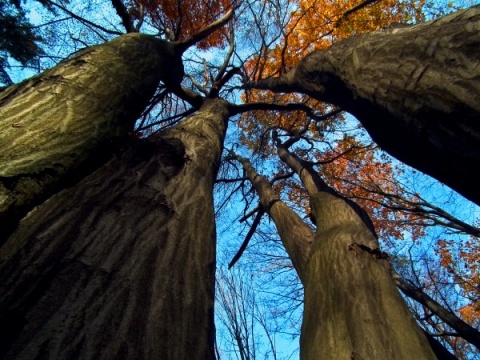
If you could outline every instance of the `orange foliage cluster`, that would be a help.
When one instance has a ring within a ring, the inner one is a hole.
[[[471,239],[462,244],[449,240],[440,240],[436,243],[438,244],[437,253],[440,258],[440,263],[448,272],[462,290],[465,297],[471,302],[459,310],[459,312],[464,320],[473,326],[480,325],[480,238],[471,237]]]
[[[324,162],[334,158],[336,159],[322,166],[322,176],[328,184],[346,196],[353,199],[368,213],[372,220],[379,237],[385,240],[390,239],[403,239],[406,231],[414,241],[423,236],[424,232],[421,219],[412,213],[399,211],[388,207],[390,205],[395,206],[391,201],[392,196],[404,196],[404,191],[400,185],[394,178],[399,175],[399,170],[386,161],[379,161],[375,156],[375,152],[369,148],[362,148],[362,144],[349,137],[345,136],[333,150],[324,152],[317,160]]]
[[[394,23],[405,23],[423,18],[421,10],[424,0],[410,0],[406,1],[386,0],[371,2],[368,6],[360,7],[365,0],[351,0],[347,1],[331,0],[298,0],[292,2],[296,3],[298,9],[290,14],[290,18],[285,31],[286,37],[261,59],[257,58],[250,60],[245,66],[252,79],[277,75],[286,69],[296,66],[303,57],[314,50],[324,49],[339,40],[355,35],[370,32]],[[357,7],[361,8],[347,15],[343,15]],[[262,69],[261,74],[257,69]]]
[[[316,133],[314,126],[309,117],[303,112],[298,111],[292,112],[276,111],[262,112],[251,113],[243,113],[238,122],[238,126],[243,130],[240,136],[241,143],[256,151],[260,149],[267,155],[272,153],[271,144],[267,142],[265,136],[269,134],[269,130],[274,129],[282,129],[288,132],[292,133],[309,125],[312,133]],[[294,94],[279,94],[263,92],[256,92],[255,101],[260,102],[275,103],[279,104],[301,102],[318,110],[322,113],[327,111],[328,105],[311,99],[305,99],[304,95]],[[244,97],[244,101],[253,102],[248,100]]]
[[[335,42],[353,35],[369,32],[397,22],[405,23],[422,18],[421,9],[424,0],[409,0],[400,2],[396,0],[371,1],[369,5],[363,6],[364,0],[341,1],[337,0],[291,0],[296,6],[296,10],[291,13],[288,24],[284,30],[285,36],[274,48],[264,53],[262,57],[257,57],[245,63],[245,70],[252,80],[279,75],[296,66],[303,57],[314,50],[325,49]],[[390,164],[376,160],[372,151],[360,151],[356,150],[340,157],[333,162],[322,167],[322,175],[329,184],[344,194],[354,198],[369,213],[380,236],[386,238],[403,238],[405,230],[415,239],[423,235],[423,229],[417,224],[422,221],[413,215],[389,209],[378,204],[385,201],[382,192],[399,194],[403,191],[393,179],[396,170]],[[270,154],[274,151],[265,144],[264,134],[268,134],[267,129],[274,127],[285,129],[291,132],[305,126],[309,120],[303,113],[280,113],[253,114],[249,113],[243,114],[239,124],[246,134],[241,140],[252,149],[260,149]],[[246,93],[242,99],[247,102],[272,102],[276,103],[303,102],[323,113],[329,108],[326,104],[315,103],[307,97],[295,94],[275,94],[264,91],[254,90]],[[315,160],[322,161],[333,158],[353,146],[361,146],[352,139],[345,139],[339,142],[334,150],[326,152]],[[303,190],[290,183],[289,198],[301,206],[305,206]],[[335,121],[343,120],[339,116]],[[360,9],[352,12],[355,7]],[[261,145],[257,139],[261,139]]]
[[[394,209],[398,204],[391,202],[406,196],[401,185],[395,181],[395,177],[400,174],[399,170],[387,162],[377,160],[371,147],[365,147],[354,139],[346,136],[331,150],[316,154],[317,158],[313,161],[324,163],[320,169],[322,178],[332,187],[345,196],[352,199],[368,213],[373,223],[378,236],[386,242],[403,238],[408,233],[410,239],[416,240],[424,236],[423,219],[415,214]],[[307,193],[303,187],[294,181],[289,181],[284,184],[277,183],[274,188],[278,193],[287,190],[287,198],[309,216],[311,212]],[[303,154],[297,152],[301,157],[307,154]],[[403,207],[409,206],[402,202]],[[414,197],[406,200],[415,200]]]
[[[136,0],[135,2],[144,7],[145,11],[150,17],[155,25],[160,29],[167,28],[177,36],[176,40],[182,40],[186,39],[214,21],[226,13],[231,7],[231,0],[184,0],[180,1],[172,0]],[[224,33],[220,29],[206,39],[198,43],[197,48],[206,49],[213,46],[222,47],[225,41]]]
[[[424,0],[408,0],[404,1],[390,0],[377,1],[345,16],[346,12],[362,4],[365,0],[291,0],[298,9],[290,14],[289,20],[284,32],[285,36],[273,49],[265,50],[263,54],[247,61],[244,66],[247,74],[252,80],[280,75],[298,64],[303,57],[312,51],[329,47],[334,42],[355,35],[372,31],[396,22],[405,22],[421,19],[421,8]],[[248,135],[244,138],[248,147],[255,148],[255,144],[252,140],[252,132],[261,132],[261,128],[267,128],[275,124],[283,128],[291,128],[292,118],[297,119],[297,115],[293,116],[287,113],[261,115],[246,113],[241,117],[240,126]],[[291,102],[305,102],[311,106],[313,101],[306,97],[292,94],[277,95],[267,91],[251,90],[244,94],[242,100],[248,102],[286,103]],[[321,113],[327,106],[315,105],[316,109]]]

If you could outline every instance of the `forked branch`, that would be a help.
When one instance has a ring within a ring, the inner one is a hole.
[[[236,158],[243,166],[246,173],[253,185],[260,199],[261,206],[270,216],[273,220],[287,252],[300,278],[304,281],[304,270],[313,242],[314,234],[310,227],[300,218],[300,216],[286,205],[273,190],[268,180],[258,174],[247,159],[237,156]]]

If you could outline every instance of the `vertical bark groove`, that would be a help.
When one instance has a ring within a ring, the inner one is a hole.
[[[213,312],[215,257],[215,227],[212,190],[221,152],[227,117],[226,104],[219,100],[208,101],[198,113],[144,145],[134,144],[74,187],[60,192],[28,215],[0,251],[0,319],[4,359],[34,359],[38,358],[73,359],[214,359],[213,343],[214,339]]]

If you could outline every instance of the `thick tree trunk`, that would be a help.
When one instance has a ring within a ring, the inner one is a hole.
[[[377,240],[358,215],[356,211],[342,199],[326,192],[321,192],[310,198],[317,225],[315,239],[305,271],[305,299],[301,343],[301,359],[379,359],[436,359],[425,337],[407,308],[392,280],[388,259],[380,252]]]
[[[378,242],[362,210],[352,203],[335,194],[313,170],[279,143],[277,150],[282,160],[299,175],[310,197],[312,211],[316,219],[317,229],[312,243],[311,239],[313,234],[306,224],[299,222],[298,216],[278,199],[266,180],[259,176],[247,162],[243,161],[245,169],[261,199],[262,203],[279,229],[279,234],[304,286],[304,310],[300,346],[300,356],[302,360],[334,359],[357,359],[373,360],[396,359],[436,359],[425,337],[410,313],[393,282],[387,257],[380,251]]]
[[[261,81],[253,87],[286,92],[302,92],[320,100],[336,104],[356,116],[379,145],[396,158],[440,180],[474,202],[480,205],[480,193],[478,189],[478,179],[480,175],[480,68],[480,7],[474,7],[432,22],[404,28],[384,30],[356,37],[337,43],[327,50],[314,52],[301,61],[297,68],[283,77]]]
[[[138,140],[123,150],[112,160],[74,186],[59,193],[27,215],[0,251],[0,322],[3,359],[213,359],[214,328],[213,313],[215,259],[215,226],[212,196],[213,183],[219,163],[228,114],[226,104],[221,100],[208,100],[197,114],[151,140]]]
[[[54,192],[63,188],[70,182],[93,170],[109,158],[120,141],[124,140],[152,96],[160,81],[169,82],[180,82],[183,72],[180,56],[175,53],[174,46],[146,35],[132,34],[120,37],[108,43],[87,49],[46,72],[0,92],[0,244],[14,228],[18,220],[28,211]]]

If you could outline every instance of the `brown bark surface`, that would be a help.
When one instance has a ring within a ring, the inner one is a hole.
[[[0,92],[0,244],[14,227],[16,223],[24,214],[53,193],[65,187],[70,181],[90,172],[109,158],[117,147],[118,143],[124,140],[152,96],[160,81],[179,82],[184,71],[179,57],[175,57],[173,46],[149,36],[138,34],[133,34],[120,37],[110,42],[87,49],[41,74]],[[174,76],[176,67],[179,73]]]
[[[369,359],[436,359],[426,339],[407,308],[392,280],[388,261],[380,251],[378,241],[355,211],[342,199],[326,192],[321,192],[311,197],[313,211],[317,222],[317,231],[305,272],[305,300],[301,342],[301,359]]]
[[[336,104],[357,117],[377,143],[394,157],[442,181],[469,199],[480,205],[480,193],[478,189],[478,180],[480,173],[480,77],[480,7],[477,6],[445,17],[432,22],[404,28],[383,30],[345,40],[324,51],[317,51],[304,58],[296,69],[283,77],[261,81],[253,87],[286,92],[302,92],[319,100]]]
[[[220,100],[210,100],[196,114],[175,127],[148,140],[138,140],[118,153],[116,157],[76,185],[57,194],[30,213],[0,251],[0,322],[3,359],[213,359],[214,328],[213,313],[215,259],[215,227],[212,190],[219,162],[228,114],[225,103]]]
[[[364,212],[356,205],[336,194],[311,167],[304,163],[281,144],[277,144],[277,150],[281,159],[299,175],[309,195],[313,214],[316,220],[317,229],[312,243],[313,231],[290,209],[276,196],[266,180],[257,174],[247,162],[243,161],[245,170],[259,195],[263,206],[275,222],[280,236],[304,286],[304,310],[300,344],[300,356],[302,360],[333,359],[357,359],[373,360],[396,359],[436,359],[426,339],[410,313],[393,282],[388,258],[379,249],[378,241]],[[297,230],[307,228],[301,232]]]

